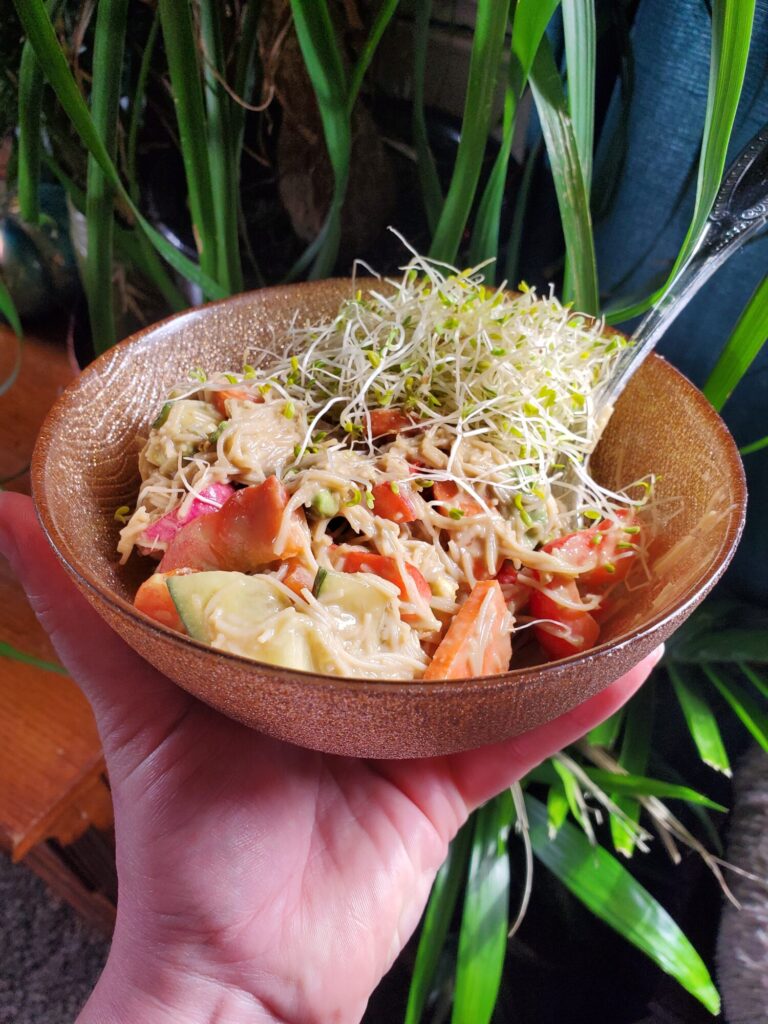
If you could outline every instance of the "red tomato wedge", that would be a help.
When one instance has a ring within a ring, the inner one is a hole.
[[[482,506],[456,484],[452,481],[436,481],[433,486],[433,493],[436,500],[443,504],[459,510],[468,516],[482,514],[483,510]]]
[[[453,619],[422,679],[429,681],[464,678],[476,675],[493,675],[504,671],[508,668],[512,652],[508,612],[500,586],[496,579],[478,582]],[[478,644],[484,644],[479,669],[473,663],[472,653]]]
[[[353,573],[358,572],[369,572],[395,584],[399,588],[401,600],[408,601],[409,597],[405,582],[398,569],[395,558],[362,550],[358,551],[340,551],[341,560],[338,566],[343,572]],[[409,563],[405,563],[406,572],[414,583],[420,596],[428,602],[432,596],[430,586],[417,568]],[[405,622],[416,621],[420,617],[406,612],[402,617]]]
[[[187,633],[171,596],[166,582],[167,578],[178,574],[175,570],[170,572],[157,572],[142,583],[134,599],[134,606],[140,611],[160,623],[182,633]]]
[[[184,567],[201,570],[256,571],[279,558],[287,559],[297,555],[303,549],[306,530],[303,511],[293,512],[281,551],[275,548],[288,500],[286,489],[276,477],[270,476],[263,483],[237,491],[219,511],[193,521],[181,529],[171,542],[159,566],[161,572]]]
[[[618,582],[627,576],[636,558],[636,549],[631,540],[637,530],[634,514],[631,510],[618,512],[619,523],[605,519],[595,526],[569,534],[543,545],[542,550],[558,557],[578,571],[580,582],[593,586]]]
[[[418,426],[418,421],[410,416],[401,409],[397,408],[382,408],[370,410],[371,429],[371,436],[376,437],[389,434],[394,434]]]
[[[302,596],[302,592],[305,588],[311,592],[314,584],[315,577],[312,571],[298,559],[293,558],[288,560],[288,568],[286,573],[283,577],[282,582],[290,589],[299,596]]]
[[[225,417],[228,415],[225,402],[229,399],[254,402],[260,402],[261,399],[244,390],[235,388],[216,391],[211,393],[211,401],[221,416]]]
[[[529,607],[530,614],[536,618],[548,619],[567,627],[568,632],[550,623],[543,623],[533,627],[535,636],[542,649],[552,659],[564,658],[587,650],[596,644],[599,633],[599,625],[590,613],[565,607],[556,600],[557,596],[576,602],[580,600],[578,588],[574,581],[564,577],[555,577],[546,592],[531,588]]]
[[[412,494],[407,485],[400,484],[396,494],[388,481],[373,486],[372,493],[374,501],[373,510],[374,514],[397,523],[407,523],[415,521],[420,517],[412,498]]]

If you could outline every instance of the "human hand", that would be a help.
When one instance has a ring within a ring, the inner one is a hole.
[[[79,1024],[298,1022],[305,1024],[359,1021],[370,995],[416,927],[448,844],[471,811],[615,711],[640,687],[660,655],[658,651],[604,691],[551,723],[499,744],[445,757],[405,761],[358,760],[322,754],[271,739],[229,720],[188,695],[147,664],[103,622],[70,581],[43,536],[28,497],[0,493],[0,552],[7,556],[60,657],[93,706],[107,762],[115,809],[119,901],[114,940],[104,972],[79,1019]]]

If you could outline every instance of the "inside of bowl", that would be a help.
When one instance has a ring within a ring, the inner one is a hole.
[[[119,526],[114,517],[117,507],[134,504],[139,482],[137,460],[139,448],[169,389],[197,366],[207,370],[237,368],[279,348],[282,329],[295,315],[301,320],[332,314],[353,286],[346,280],[264,290],[184,314],[132,338],[97,361],[65,395],[45,425],[36,466],[36,497],[45,507],[47,522],[60,553],[87,581],[129,602],[152,566],[148,560],[133,556],[127,566],[120,566],[116,550]],[[653,502],[661,528],[652,549],[647,579],[641,579],[605,625],[600,638],[611,642],[693,596],[731,545],[741,521],[741,471],[735,447],[723,425],[701,394],[663,360],[653,356],[639,371],[618,403],[591,464],[595,477],[604,485],[617,490],[652,473],[657,476]]]

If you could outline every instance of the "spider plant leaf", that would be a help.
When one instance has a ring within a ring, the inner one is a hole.
[[[676,799],[725,813],[728,809],[713,801],[708,797],[689,787],[637,774],[620,774],[607,770],[587,766],[584,770],[588,776],[607,793],[640,796],[653,796],[664,799]]]
[[[460,243],[475,196],[490,126],[497,79],[504,45],[510,0],[477,0],[474,32],[460,141],[449,188],[433,238],[429,256],[451,263],[455,262]]]
[[[61,665],[34,656],[20,650],[7,643],[0,641],[0,656],[47,670],[62,675],[69,675]]]
[[[768,628],[726,628],[716,632],[715,631],[696,637],[674,649],[674,662],[693,664],[716,662],[731,663],[745,661],[764,663],[768,662]]]
[[[734,121],[741,93],[751,42],[756,0],[712,0],[712,36],[708,93],[693,215],[676,260],[663,286],[638,303],[610,312],[609,323],[619,323],[644,312],[668,290],[683,265],[697,245],[721,183]]]
[[[366,72],[371,62],[382,37],[392,18],[399,4],[399,0],[385,0],[379,8],[368,36],[359,55],[350,79],[348,99],[348,110],[350,115],[357,99]]]
[[[513,801],[509,792],[505,791],[486,804],[476,812],[458,948],[452,1024],[488,1024],[493,1013],[501,980],[509,927],[510,865],[508,854],[508,834],[515,817]]]
[[[768,753],[768,714],[748,690],[733,680],[725,677],[710,665],[704,665],[703,670],[706,676],[726,701],[738,718],[764,750]]]
[[[176,114],[181,152],[184,164],[193,229],[202,269],[218,280],[226,292],[227,284],[218,275],[221,264],[218,256],[219,246],[225,242],[217,236],[216,204],[212,186],[210,159],[221,140],[209,138],[198,57],[198,47],[192,21],[190,4],[181,0],[159,0],[158,7]]]
[[[566,765],[554,758],[550,761],[560,779],[569,808],[574,818],[579,824],[591,841],[594,837],[590,824],[584,812],[585,803],[582,791],[576,778]]]
[[[715,366],[709,376],[703,389],[705,395],[717,410],[721,409],[751,365],[768,339],[768,274],[758,285],[740,316],[738,321]]]
[[[433,985],[440,956],[448,934],[460,889],[466,875],[472,836],[472,821],[462,827],[450,845],[447,857],[437,874],[425,912],[409,990],[404,1024],[419,1024]]]
[[[567,818],[570,806],[562,779],[558,778],[549,788],[547,795],[547,810],[548,832],[550,838],[554,838]]]
[[[740,663],[738,667],[742,673],[763,696],[768,700],[768,682],[763,678],[748,665]]]
[[[414,69],[412,131],[420,189],[424,204],[429,229],[434,234],[438,224],[443,206],[444,199],[433,155],[429,145],[424,106],[424,85],[432,0],[417,0],[416,5],[414,31]]]
[[[217,278],[230,293],[242,291],[243,283],[239,244],[237,195],[239,188],[239,176],[237,168],[241,152],[233,150],[230,120],[232,101],[223,84],[226,72],[220,5],[216,0],[200,0],[200,35],[203,48],[204,99],[207,116],[209,161],[214,220],[217,239]]]
[[[702,760],[711,767],[729,776],[731,772],[728,758],[714,712],[709,706],[699,690],[683,677],[681,670],[673,664],[667,664],[669,675],[689,731]]]
[[[326,0],[291,0],[294,22],[301,51],[318,103],[326,145],[334,176],[334,191],[327,217],[327,228],[309,274],[311,279],[322,278],[330,273],[337,259],[341,230],[341,213],[348,182],[351,151],[351,131],[348,110],[348,89],[342,60],[334,28]]]
[[[515,128],[517,108],[528,78],[529,71],[543,34],[560,0],[518,0],[513,10],[511,50],[507,83],[505,93],[501,145],[482,196],[475,220],[469,255],[469,263],[474,266],[489,258],[496,258],[498,253],[500,219]],[[485,278],[490,284],[497,280],[496,263],[484,269]]]
[[[601,746],[607,749],[613,748],[617,742],[621,729],[626,711],[626,706],[624,706],[589,732],[587,736],[587,741],[594,746]]]
[[[596,32],[594,0],[562,0],[562,12],[566,62],[568,111],[573,125],[573,131],[586,192],[588,198],[591,190],[594,136],[595,80],[596,62]],[[573,298],[570,262],[566,254],[563,285],[563,300],[567,302]]]
[[[669,914],[611,853],[600,846],[592,846],[577,827],[566,821],[554,842],[548,838],[546,808],[532,796],[525,796],[534,854],[588,909],[625,939],[634,945],[696,998],[715,1016],[720,1010],[720,999],[706,966],[688,939]]]
[[[45,78],[32,45],[28,39],[22,48],[18,77],[18,147],[17,192],[20,216],[27,223],[37,225],[40,221],[39,190],[42,143],[42,100]],[[60,0],[48,0],[47,13],[52,17]]]
[[[124,187],[96,128],[90,113],[60,48],[51,21],[41,0],[13,0],[16,10],[25,32],[34,49],[48,81],[83,143],[96,160],[156,250],[176,270],[190,281],[199,285],[207,297],[212,299],[225,297],[225,292],[212,277],[187,258],[165,239],[143,216]]]
[[[113,297],[114,215],[115,187],[94,156],[89,154],[87,172],[86,199],[87,249],[84,282],[95,353],[99,354],[115,343],[116,331]],[[91,96],[91,113],[94,125],[111,160],[115,158],[119,120],[120,83],[127,23],[128,0],[101,0],[97,8],[94,38]]]
[[[545,34],[541,41],[529,78],[543,132],[559,206],[568,259],[571,270],[575,303],[580,311],[591,314],[598,314],[598,289],[593,234],[587,189],[582,171],[572,122],[569,116],[559,73],[554,60],[550,43]]]
[[[642,775],[646,770],[649,757],[653,719],[653,689],[646,685],[634,696],[627,707],[624,731],[620,749],[617,758],[619,765],[631,775]],[[635,848],[635,837],[622,822],[612,815],[610,822],[611,833],[615,849],[627,857],[631,857]],[[640,813],[640,805],[637,800],[612,790],[611,795],[618,807],[635,823],[639,823]]]
[[[763,449],[763,448],[768,447],[768,435],[760,439],[750,443],[740,448],[739,451],[742,456],[752,454]]]

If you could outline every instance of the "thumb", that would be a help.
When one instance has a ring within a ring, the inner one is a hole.
[[[40,528],[30,497],[4,491],[0,496],[0,555],[5,555],[24,589],[36,616],[50,636],[61,662],[81,688],[92,705],[105,748],[128,737],[139,738],[145,722],[162,725],[163,720],[173,720],[183,713],[191,699],[138,655],[104,622],[81,594],[59,562]]]

